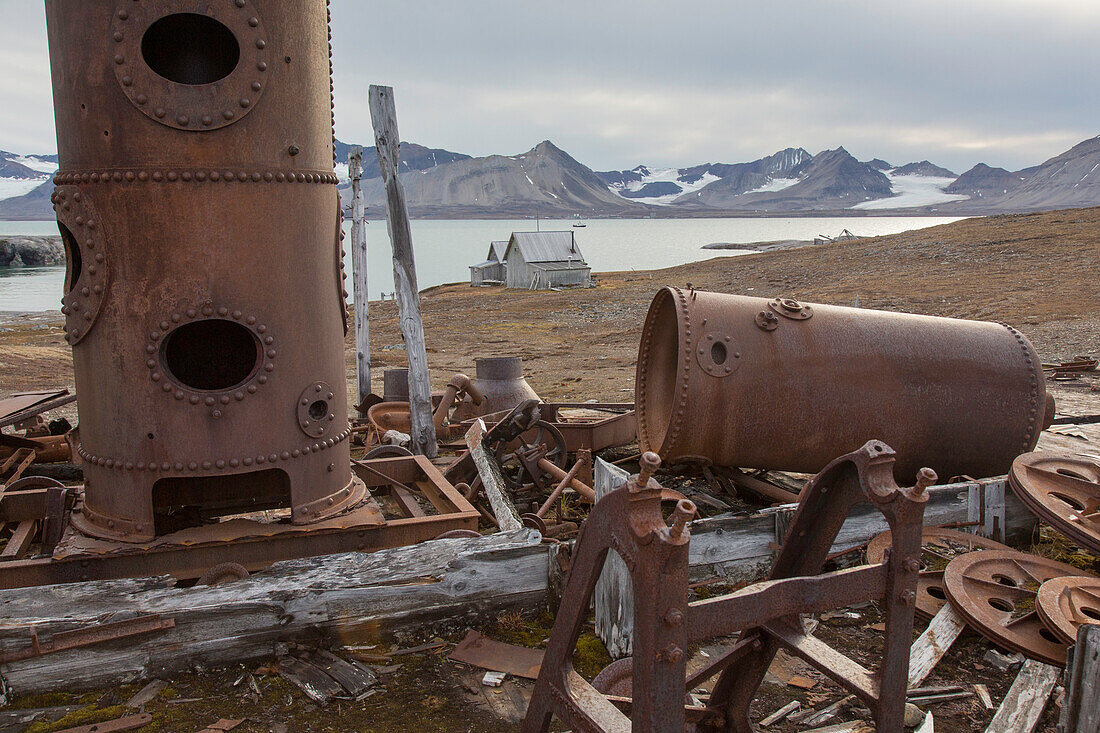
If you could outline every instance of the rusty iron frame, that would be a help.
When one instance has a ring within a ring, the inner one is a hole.
[[[688,534],[666,526],[660,510],[661,486],[650,477],[659,460],[652,452],[644,455],[642,473],[595,504],[578,541],[567,586],[523,728],[524,733],[545,733],[554,714],[574,730],[593,731],[682,731],[688,719],[708,729],[751,733],[748,709],[776,652],[783,646],[845,687],[872,710],[878,731],[895,733],[902,730],[926,488],[936,480],[933,471],[922,469],[913,488],[899,488],[893,477],[895,452],[880,441],[870,441],[859,450],[835,460],[808,484],[768,580],[722,597],[688,603]],[[623,558],[632,578],[635,602],[634,650],[631,700],[606,698],[573,670],[571,659],[603,561],[612,548]],[[797,614],[825,611],[872,599],[881,603],[886,623],[883,663],[876,674],[805,632]],[[830,548],[851,508],[866,501],[881,511],[892,531],[892,544],[884,564],[822,573]],[[702,639],[740,633],[739,642],[689,678],[685,677],[687,645]],[[684,709],[685,692],[719,674],[705,712]],[[615,706],[630,704],[630,720]]]
[[[383,519],[376,507],[365,515],[363,524],[349,520],[346,526],[305,527],[288,525],[285,532],[260,536],[217,537],[193,544],[165,544],[147,547],[123,543],[101,542],[110,551],[0,561],[0,589],[168,574],[182,580],[198,578],[204,571],[223,563],[234,562],[253,572],[283,560],[358,551],[367,552],[419,543],[456,530],[476,530],[480,514],[443,476],[431,462],[422,456],[372,460],[371,465],[376,471],[420,490],[438,513],[419,516],[410,511],[403,518]],[[0,523],[34,521],[48,516],[50,487],[7,492],[0,496]],[[362,468],[361,463],[352,467],[375,496],[382,496],[392,489],[382,478]],[[356,517],[355,510],[347,516]]]

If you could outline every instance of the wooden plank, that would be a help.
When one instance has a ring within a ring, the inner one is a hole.
[[[616,660],[631,655],[634,623],[634,606],[632,580],[624,560],[612,549],[607,554],[603,568],[594,590],[595,622],[595,633],[604,643],[611,657]],[[627,472],[598,458],[595,463],[595,495],[597,501],[630,480]]]
[[[406,347],[409,365],[409,394],[412,446],[414,452],[433,458],[439,453],[433,419],[428,365],[416,274],[411,231],[403,188],[398,177],[399,145],[400,141],[393,91],[390,87],[371,85],[369,89],[369,106],[376,139],[376,147],[386,192],[388,229],[393,252],[394,278],[400,324]]]
[[[951,604],[947,603],[939,611],[922,634],[912,644],[909,664],[908,687],[912,689],[920,685],[928,676],[966,627],[966,622],[955,610]]]
[[[1093,733],[1100,730],[1100,625],[1086,624],[1079,627],[1076,645],[1071,649],[1067,673],[1068,678],[1066,695],[1058,728],[1059,733]]]
[[[348,159],[352,191],[352,222],[351,239],[353,282],[358,398],[358,404],[362,404],[371,393],[368,270],[366,223],[364,199],[361,186],[363,154],[363,147],[356,145],[350,147]]]
[[[318,638],[372,641],[381,633],[418,629],[437,623],[440,618],[475,621],[508,609],[535,607],[545,601],[548,553],[537,531],[526,529],[471,539],[433,540],[414,546],[369,553],[350,553],[282,562],[239,582],[211,587],[176,588],[170,578],[103,581],[0,591],[4,620],[0,627],[0,652],[26,645],[26,627],[36,627],[41,637],[100,622],[103,618],[157,613],[174,618],[176,627],[148,637],[138,637],[70,650],[0,666],[0,673],[18,694],[44,693],[61,687],[74,690],[95,689],[128,680],[169,676],[199,665],[215,667],[271,657],[275,643],[297,641],[315,644]]]
[[[4,549],[0,554],[0,560],[19,559],[25,557],[34,539],[38,526],[37,520],[25,520],[18,524]]]
[[[724,515],[693,521],[690,549],[691,580],[695,582],[723,578],[733,583],[753,581],[765,575],[770,569],[775,557],[776,532],[783,533],[783,515],[790,512],[794,504],[765,509],[752,516]],[[974,481],[929,488],[924,518],[925,526],[940,526],[967,522],[969,490]],[[838,534],[830,553],[847,551],[865,544],[871,539],[889,528],[882,514],[867,503],[854,508]],[[1010,491],[1005,498],[1005,515],[1009,543],[1029,542],[1038,522],[1035,517]],[[982,480],[978,484],[1003,482],[1003,477]]]
[[[347,661],[324,649],[316,649],[309,654],[307,661],[320,669],[342,686],[349,696],[354,699],[359,697],[377,684],[378,679],[376,674],[364,665],[356,661]]]
[[[1062,669],[1044,663],[1029,659],[1024,664],[994,717],[986,729],[986,733],[1033,733],[1054,687],[1062,673]]]
[[[479,417],[467,433],[465,439],[472,458],[476,466],[483,485],[483,489],[489,501],[499,528],[503,531],[514,531],[522,526],[517,512],[506,491],[503,476],[495,458],[490,454],[483,441],[486,430],[485,422]]]
[[[298,687],[312,700],[323,706],[335,698],[346,697],[344,688],[322,669],[306,661],[292,657],[283,657],[278,660],[280,676]]]

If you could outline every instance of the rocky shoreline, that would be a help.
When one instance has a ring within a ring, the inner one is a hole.
[[[65,265],[65,250],[60,236],[14,236],[12,237],[0,237],[0,267],[40,267]]]

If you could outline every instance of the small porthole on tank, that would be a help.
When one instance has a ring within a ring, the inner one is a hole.
[[[205,319],[182,325],[165,336],[161,350],[161,358],[165,371],[179,384],[196,391],[227,391],[248,381],[260,367],[262,354],[261,344],[251,330],[235,322],[221,319]]]
[[[327,415],[329,410],[327,401],[319,400],[312,403],[309,407],[308,411],[311,418],[315,420],[321,420]]]
[[[716,365],[721,365],[725,363],[728,357],[727,350],[724,344],[716,341],[711,348],[711,358]]]
[[[74,289],[82,273],[82,259],[79,246],[74,236],[69,228],[59,221],[58,226],[65,249],[67,269],[65,281],[65,290],[67,294]]]
[[[147,65],[157,74],[170,81],[186,85],[202,85],[214,83],[228,77],[236,68],[240,60],[240,46],[233,32],[221,22],[207,16],[194,13],[175,13],[163,17],[151,24],[143,36],[141,45],[142,55]]]

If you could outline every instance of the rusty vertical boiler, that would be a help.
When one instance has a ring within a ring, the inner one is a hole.
[[[294,523],[309,524],[339,512],[362,499],[366,490],[350,474],[343,338],[346,329],[337,177],[334,173],[329,21],[326,0],[47,0],[46,5],[60,164],[53,201],[69,261],[63,309],[74,361],[86,486],[85,503],[73,522],[85,534],[137,543],[216,515],[290,506]]]

